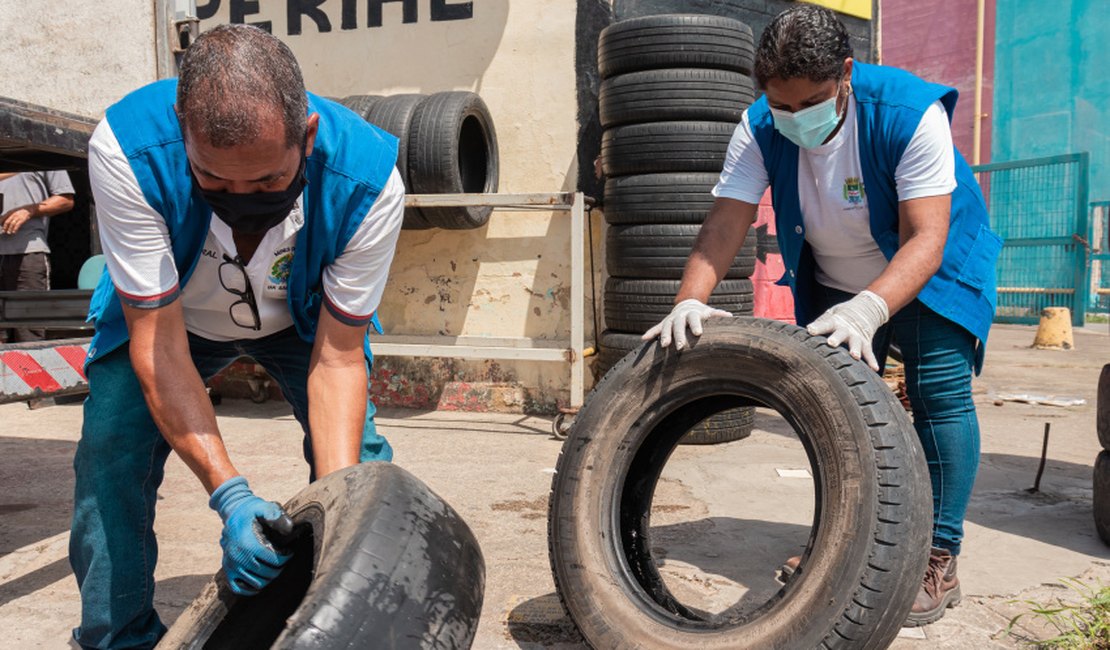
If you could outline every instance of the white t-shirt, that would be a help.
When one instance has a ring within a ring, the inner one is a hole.
[[[298,232],[304,221],[300,198],[286,220],[267,231],[245,268],[257,304],[261,330],[236,325],[228,311],[241,297],[224,289],[219,276],[219,266],[237,254],[230,227],[214,215],[201,255],[186,287],[180,288],[167,227],[162,217],[146,202],[135,176],[108,122],[104,119],[95,130],[89,145],[89,174],[96,204],[100,236],[107,266],[121,301],[137,308],[156,308],[181,297],[186,328],[191,333],[216,341],[261,338],[293,325],[287,301],[287,280]],[[340,256],[323,271],[322,282],[326,308],[341,321],[351,325],[367,324],[380,302],[403,218],[404,186],[395,168],[388,182]],[[224,274],[239,273],[237,268],[227,268]]]
[[[871,234],[867,197],[860,163],[855,99],[849,95],[848,115],[838,133],[827,143],[811,149],[800,149],[798,175],[799,193],[806,241],[811,245],[817,265],[816,278],[821,284],[852,293],[861,292],[882,273],[888,263]],[[951,193],[956,187],[953,143],[946,112],[939,100],[926,110],[895,171],[896,190],[900,201]],[[713,191],[714,196],[758,204],[769,185],[769,176],[759,147],[752,135],[746,110],[732,137],[720,179]]]

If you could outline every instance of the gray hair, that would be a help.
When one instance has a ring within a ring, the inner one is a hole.
[[[844,60],[853,55],[846,27],[831,10],[813,5],[800,5],[786,10],[776,16],[763,32],[755,55],[754,74],[760,87],[765,87],[768,79],[781,79],[806,78],[817,83],[837,79],[841,76]]]
[[[283,119],[287,147],[303,144],[306,130],[307,97],[300,68],[291,51],[284,43],[261,29],[243,24],[220,25],[200,35],[189,47],[182,58],[177,90],[176,107],[183,129],[192,129],[214,147],[227,148],[254,141],[261,133],[263,120],[279,114]]]

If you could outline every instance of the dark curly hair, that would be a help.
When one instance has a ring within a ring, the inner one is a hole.
[[[187,50],[181,62],[177,89],[176,108],[183,127],[194,131],[217,148],[233,147],[254,140],[262,130],[263,120],[273,115],[283,120],[287,146],[296,146],[303,142],[306,130],[307,97],[300,68],[289,47],[262,29],[242,24],[220,25],[200,35]]]
[[[776,16],[763,32],[755,56],[754,75],[760,87],[765,87],[768,80],[775,79],[807,78],[815,82],[822,82],[839,78],[845,59],[853,55],[846,28],[832,10],[813,5],[800,5],[786,10]]]

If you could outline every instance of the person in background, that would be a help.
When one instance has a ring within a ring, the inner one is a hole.
[[[73,637],[82,648],[153,648],[166,630],[153,605],[158,546],[153,524],[166,459],[173,450],[195,475],[222,522],[223,567],[229,588],[243,597],[257,594],[279,574],[289,557],[271,543],[265,531],[288,521],[279,505],[255,495],[229,454],[203,382],[243,355],[262,365],[281,389],[304,433],[304,453],[312,480],[363,461],[392,459],[391,445],[376,431],[368,389],[370,353],[367,335],[385,287],[403,218],[404,187],[396,168],[397,140],[341,105],[306,92],[300,68],[288,46],[265,31],[247,25],[224,25],[202,33],[188,48],[181,61],[180,76],[141,87],[110,107],[89,141],[89,169],[107,268],[89,306],[96,328],[86,363],[89,390],[75,461],[74,511],[69,552],[82,600],[81,622]]]
[[[44,291],[50,289],[50,252],[47,240],[50,217],[68,212],[74,207],[74,189],[66,171],[37,171],[0,174],[0,272],[0,291]],[[45,339],[45,331],[41,329],[16,328],[11,330],[0,330],[0,341],[22,342],[39,341]]]
[[[928,567],[906,624],[919,626],[939,619],[960,600],[957,560],[963,536],[963,522],[979,462],[979,426],[971,391],[972,374],[980,372],[996,303],[995,264],[1003,242],[991,230],[982,194],[968,165],[953,145],[949,123],[958,97],[954,89],[927,82],[895,68],[863,64],[854,60],[847,30],[830,9],[801,4],[778,15],[763,33],[755,56],[754,75],[765,94],[746,111],[731,140],[712,206],[696,241],[670,315],[643,336],[683,350],[688,343],[686,329],[700,336],[703,319],[729,315],[705,304],[742,245],[763,193],[770,186],[779,242],[786,270],[782,282],[793,290],[797,323],[834,346],[845,345],[852,356],[880,372],[893,335],[901,348],[914,424],[928,460],[934,503],[932,545]],[[784,574],[805,568],[795,556],[784,564]]]

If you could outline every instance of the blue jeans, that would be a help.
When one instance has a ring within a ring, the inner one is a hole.
[[[82,597],[82,623],[72,634],[82,648],[152,648],[166,631],[153,607],[154,571],[157,560],[157,545],[153,529],[157,491],[163,479],[165,462],[171,450],[152,419],[130,360],[127,344],[88,365],[89,395],[84,404],[84,423],[74,462],[76,480],[69,554]],[[307,374],[312,345],[300,339],[292,328],[260,339],[216,342],[189,335],[192,361],[205,381],[243,355],[253,358],[275,379],[304,431],[304,455],[311,469],[312,462],[308,423]],[[368,400],[360,461],[392,459],[392,448],[375,430],[373,404]]]
[[[970,332],[942,317],[915,299],[891,318],[874,336],[873,347],[881,369],[893,338],[901,349],[906,377],[906,390],[911,405],[914,425],[926,456],[932,484],[933,500],[933,545],[959,555],[963,534],[963,523],[979,464],[980,432],[971,387],[977,340]],[[851,298],[852,294],[816,284],[818,293],[814,297],[815,314]]]

